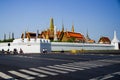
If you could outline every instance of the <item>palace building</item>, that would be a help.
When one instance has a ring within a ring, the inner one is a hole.
[[[83,35],[80,33],[78,33],[74,32],[74,25],[72,25],[72,27],[71,31],[64,31],[64,27],[62,24],[62,30],[61,31],[57,31],[55,25],[54,27],[54,22],[52,17],[50,20],[50,26],[48,30],[44,31],[43,30],[40,37],[46,39],[51,39],[49,40],[54,41],[67,42],[85,42],[86,41],[84,35]]]
[[[66,31],[64,30],[64,26],[62,23],[62,30],[60,31],[61,30],[57,31],[56,28],[56,26],[54,26],[54,21],[52,17],[50,20],[50,25],[48,29],[43,31],[42,31],[40,34],[38,30],[37,33],[29,32],[25,32],[25,36],[24,33],[22,34],[21,38],[24,38],[22,39],[27,38],[30,40],[30,38],[36,38],[49,39],[51,41],[67,42],[72,42],[87,43],[95,43],[95,41],[89,38],[88,33],[86,37],[86,39],[83,34],[76,32],[75,33],[74,25],[72,25],[71,31]]]

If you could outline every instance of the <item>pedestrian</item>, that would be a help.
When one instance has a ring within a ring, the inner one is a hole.
[[[19,53],[22,54],[23,54],[23,49],[22,51],[21,47]]]
[[[2,50],[2,54],[6,53],[5,52],[3,48]]]
[[[18,54],[18,52],[16,48],[14,48],[13,53],[14,54]]]

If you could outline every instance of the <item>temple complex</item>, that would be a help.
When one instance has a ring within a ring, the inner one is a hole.
[[[80,33],[76,32],[75,31],[74,26],[72,23],[71,31],[66,31],[64,30],[64,26],[62,23],[62,30],[60,31],[61,30],[57,31],[56,26],[54,26],[54,21],[52,17],[50,20],[50,25],[48,29],[43,31],[40,33],[37,31],[37,33],[32,32],[28,32],[22,33],[22,34],[21,38],[24,39],[24,38],[28,38],[29,41],[31,37],[32,38],[36,38],[49,39],[51,41],[67,42],[72,42],[87,43],[95,43],[95,41],[89,38],[88,33],[86,37],[84,37],[84,35]]]
[[[13,42],[2,43],[1,42],[0,47],[1,52],[4,48],[5,51],[10,50],[10,51],[14,51],[14,49],[18,50],[18,51],[22,49],[24,53],[43,53],[44,50],[48,51],[46,52],[57,51],[64,51],[62,50],[66,51],[77,50],[79,51],[84,50],[120,50],[120,42],[117,37],[116,32],[115,30],[114,33],[114,37],[112,41],[107,37],[101,37],[98,42],[99,43],[95,43],[95,40],[93,40],[89,37],[88,30],[86,35],[85,37],[82,33],[76,32],[75,31],[74,26],[72,23],[71,30],[71,31],[66,30],[65,32],[64,27],[63,23],[62,25],[62,30],[57,30],[55,25],[54,27],[54,21],[52,17],[50,20],[50,25],[48,29],[43,31],[40,34],[38,29],[36,32],[32,32],[24,31],[26,32],[22,33],[21,38],[15,39],[14,38]],[[6,40],[6,36],[5,34],[5,38]],[[94,44],[91,44],[92,43]]]

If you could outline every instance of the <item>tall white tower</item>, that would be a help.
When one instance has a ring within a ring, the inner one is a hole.
[[[117,37],[116,32],[115,30],[114,32],[114,37],[111,43],[111,44],[115,46],[114,50],[115,48],[115,50],[119,50],[119,44],[120,42]]]

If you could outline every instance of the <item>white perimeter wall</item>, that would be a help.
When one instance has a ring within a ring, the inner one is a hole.
[[[22,49],[24,53],[39,53],[43,52],[43,49],[45,49],[49,52],[51,52],[51,44],[49,40],[41,39],[31,39],[29,42],[27,38],[23,39],[25,40],[20,39],[16,39],[12,42],[11,42],[9,47],[8,44],[9,43],[0,43],[0,50],[4,49],[6,52],[9,48],[10,51],[14,51],[12,50],[17,49],[18,53],[20,50],[21,49]]]
[[[22,49],[24,53],[34,53],[32,52],[36,53],[40,53],[40,43],[10,43],[10,46],[8,46],[8,43],[1,43],[0,46],[0,50],[4,49],[6,52],[9,48],[10,51],[12,51],[16,48],[18,51],[19,53],[21,47],[21,49]]]
[[[89,50],[114,50],[115,46],[110,44],[94,44],[80,43],[73,43],[59,42],[53,42],[49,43],[10,43],[10,46],[8,46],[8,43],[0,43],[0,50],[4,49],[6,52],[9,48],[11,52],[12,51],[13,51],[15,47],[19,52],[20,48],[22,49],[24,53],[41,53],[43,49],[47,49],[48,51],[49,52],[54,51],[58,51],[65,50],[63,51],[75,50],[73,49],[78,50],[82,50],[80,49]]]
[[[89,50],[114,50],[114,45],[108,44],[94,44],[80,43],[73,43],[59,42],[52,42],[51,45],[52,46],[51,49],[53,51],[58,51],[65,50],[66,51],[75,49],[76,50],[82,50],[80,49]]]
[[[0,43],[0,50],[4,49],[6,52],[9,48],[10,51],[14,51],[12,50],[17,49],[18,53],[20,51],[20,47],[22,49],[24,53],[42,53],[43,51],[43,49],[45,49],[49,52],[51,52],[51,43],[10,43],[10,46],[8,46],[8,43]]]

